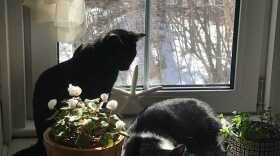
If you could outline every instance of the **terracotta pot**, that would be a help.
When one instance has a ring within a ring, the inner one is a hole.
[[[114,146],[108,148],[100,149],[79,149],[65,146],[54,142],[49,136],[50,128],[48,128],[44,133],[43,138],[44,136],[44,145],[46,149],[47,153],[48,156],[119,156],[121,155],[121,151],[124,138],[122,135],[121,138],[118,142],[116,142]]]

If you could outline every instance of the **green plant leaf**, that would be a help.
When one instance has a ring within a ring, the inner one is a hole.
[[[88,107],[95,111],[96,110],[98,106],[93,102],[89,102],[88,105]]]
[[[59,142],[61,142],[65,137],[65,132],[62,131],[60,132],[59,133],[54,135],[54,139]]]
[[[84,127],[86,129],[91,130],[94,126],[94,121],[91,119],[85,119],[84,124],[83,128]]]
[[[100,119],[99,118],[94,116],[95,117],[92,117],[90,118],[96,121]]]
[[[112,135],[110,133],[106,133],[102,135],[100,139],[100,143],[104,146],[106,147],[107,146],[112,146],[114,142],[113,139]]]
[[[110,126],[108,125],[110,124],[105,121],[101,121],[100,123],[102,128],[103,127],[104,128]]]
[[[69,121],[71,122],[79,120],[81,117],[82,116],[78,116],[74,115],[72,116],[68,116]]]
[[[224,118],[224,116],[221,112],[221,114],[217,115],[217,118],[222,119]]]
[[[88,147],[90,143],[89,136],[84,133],[80,133],[80,135],[79,133],[75,143],[78,147]]]

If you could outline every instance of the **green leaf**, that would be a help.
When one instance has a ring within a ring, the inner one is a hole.
[[[220,119],[223,119],[224,117],[224,115],[223,114],[219,114],[217,117]]]
[[[85,119],[84,124],[84,126],[83,127],[89,130],[91,130],[94,126],[94,121],[91,119]]]
[[[69,121],[71,122],[79,120],[81,117],[82,116],[78,116],[74,115],[72,116],[68,116]]]
[[[82,116],[83,114],[83,108],[78,108],[76,109],[74,114],[77,116]]]
[[[107,147],[108,146],[112,146],[114,142],[113,143],[113,138],[111,134],[110,133],[106,133],[102,135],[100,139],[100,143],[104,146]]]
[[[84,133],[80,133],[80,135],[79,133],[75,143],[78,147],[89,147],[90,143],[89,136]]]
[[[66,120],[62,119],[58,121],[57,120],[57,124],[62,126],[65,125],[65,121]]]
[[[99,113],[100,116],[103,117],[107,118],[107,114],[105,113]]]
[[[101,121],[100,123],[102,128],[103,127],[104,128],[110,126],[108,125],[110,124],[105,121]]]
[[[100,119],[99,118],[94,116],[95,117],[92,117],[90,118],[96,121]]]
[[[59,133],[54,135],[55,142],[56,141],[61,142],[65,137],[65,132],[62,131],[60,132]]]
[[[89,108],[95,111],[97,109],[97,105],[93,102],[89,102],[88,105]]]

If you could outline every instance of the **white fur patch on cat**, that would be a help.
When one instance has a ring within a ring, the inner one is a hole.
[[[153,133],[149,132],[143,132],[136,135],[142,138],[154,138],[159,140],[159,147],[164,150],[172,150],[176,147],[175,146],[172,141],[168,140],[170,139],[165,138]]]

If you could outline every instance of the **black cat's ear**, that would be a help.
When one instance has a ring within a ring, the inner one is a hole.
[[[180,144],[176,146],[172,151],[170,155],[171,156],[184,156],[186,151],[186,146],[182,144]]]
[[[74,52],[73,57],[79,57],[81,55],[83,47],[83,44],[81,44]]]
[[[114,33],[110,32],[112,33],[107,34],[104,38],[103,40],[105,40],[107,42],[116,43],[114,44],[119,44],[120,43],[124,45],[124,43],[120,36],[118,34]]]
[[[134,33],[134,37],[135,41],[137,41],[146,36],[144,33]]]

